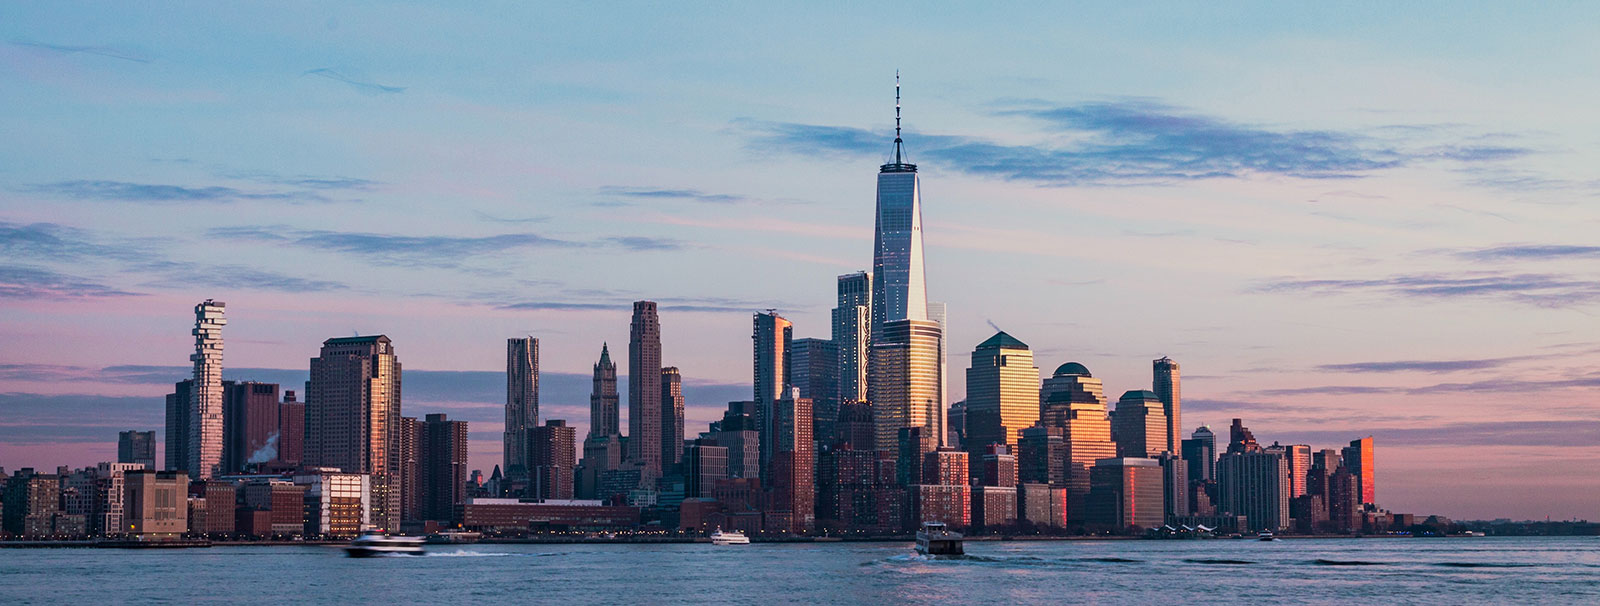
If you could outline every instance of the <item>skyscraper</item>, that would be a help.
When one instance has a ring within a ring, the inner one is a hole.
[[[1092,375],[1083,364],[1068,362],[1058,367],[1051,378],[1046,380],[1041,390],[1041,425],[1061,428],[1063,446],[1066,450],[1062,473],[1065,477],[1068,501],[1067,516],[1070,522],[1080,523],[1088,520],[1087,502],[1090,489],[1090,471],[1099,459],[1115,458],[1116,446],[1112,440],[1110,423],[1107,417],[1102,383]]]
[[[916,165],[909,163],[904,155],[900,127],[899,82],[896,78],[896,135],[891,162],[880,166],[877,188],[874,258],[872,272],[872,340],[877,341],[885,323],[898,320],[928,321],[924,265],[919,183]]]
[[[529,456],[529,497],[543,499],[570,499],[574,497],[574,473],[575,429],[566,425],[564,420],[549,420],[542,426],[529,428],[525,434]]]
[[[539,340],[530,336],[521,338],[512,338],[507,341],[505,422],[503,433],[503,467],[509,475],[526,475],[528,468],[528,460],[526,450],[526,431],[539,424]]]
[[[791,387],[771,408],[771,439],[763,439],[763,444],[771,442],[770,477],[771,494],[768,516],[770,529],[797,534],[808,532],[814,525],[814,470],[815,452],[812,431],[812,401],[801,396],[798,389]]]
[[[1021,430],[1038,422],[1040,409],[1037,396],[1040,383],[1039,370],[1034,364],[1032,353],[1026,344],[1002,331],[979,344],[972,353],[971,366],[967,371],[966,427],[966,449],[975,459],[983,455],[991,444],[1005,444],[1012,453],[1016,451]]]
[[[1159,461],[1147,458],[1101,458],[1091,469],[1090,496],[1087,502],[1090,509],[1086,517],[1087,521],[1113,529],[1140,528],[1154,528],[1163,524],[1165,515],[1163,472]]]
[[[837,304],[832,313],[832,339],[838,351],[839,398],[844,401],[864,401],[867,397],[868,361],[871,340],[872,314],[872,274],[867,271],[837,276]]]
[[[660,450],[663,469],[676,469],[682,461],[684,445],[684,426],[685,404],[681,374],[677,367],[666,367],[661,370],[661,396],[660,409],[662,433],[660,444]]]
[[[167,471],[184,471],[189,464],[190,410],[194,380],[187,379],[175,383],[173,392],[166,395],[164,459],[163,469]]]
[[[1174,453],[1180,452],[1181,440],[1180,371],[1179,364],[1167,357],[1164,357],[1153,361],[1153,389],[1162,404],[1167,426],[1165,434],[1164,445],[1161,449],[1151,448],[1152,451],[1161,450]]]
[[[790,384],[800,390],[801,396],[812,400],[814,421],[813,436],[818,442],[830,442],[835,434],[835,425],[839,417],[839,382],[838,349],[833,341],[813,338],[792,339],[790,358]]]
[[[1258,448],[1252,451],[1231,451],[1217,460],[1216,472],[1218,477],[1219,509],[1230,514],[1246,516],[1251,530],[1278,530],[1288,525],[1290,499],[1287,461],[1281,454],[1266,452]]]
[[[401,406],[401,367],[388,336],[331,338],[324,342],[319,357],[311,359],[307,394],[306,433],[303,457],[308,467],[333,467],[347,473],[369,474],[372,509],[371,523],[385,530],[398,530],[400,521],[399,450]]]
[[[279,391],[279,384],[244,381],[240,382],[224,382],[224,448],[223,467],[228,474],[242,473],[249,464],[266,463],[277,459],[281,439]]]
[[[192,334],[195,339],[195,353],[190,356],[193,366],[193,382],[189,410],[188,471],[191,479],[209,479],[222,471],[224,447],[224,421],[222,375],[223,343],[222,328],[226,323],[224,316],[225,303],[209,300],[195,306],[195,324]]]
[[[590,415],[591,423],[588,436],[593,437],[620,435],[619,412],[619,397],[617,389],[617,377],[616,366],[610,359],[607,345],[603,344],[599,360],[593,367],[592,386],[590,401]]]
[[[1112,417],[1112,434],[1120,457],[1145,457],[1152,458],[1167,450],[1168,426],[1162,408],[1162,403],[1154,392],[1145,390],[1132,390],[1124,393],[1118,401],[1116,409]]]
[[[657,304],[651,300],[634,302],[630,331],[629,356],[629,424],[628,449],[629,459],[641,465],[644,474],[651,480],[660,477],[662,470],[660,447],[662,431],[659,409],[662,396],[661,384],[662,352]]]
[[[755,418],[760,434],[760,460],[763,478],[769,477],[768,467],[773,451],[773,408],[778,400],[782,398],[790,381],[790,356],[792,337],[792,324],[772,310],[753,315],[753,371]]]
[[[1182,455],[1187,462],[1190,481],[1214,481],[1214,467],[1216,455],[1215,436],[1208,426],[1201,426],[1194,431],[1191,439],[1183,440]]]
[[[468,477],[467,462],[469,447],[467,421],[449,421],[445,414],[428,414],[420,425],[422,438],[418,441],[418,464],[421,484],[421,520],[450,521],[456,518],[456,506],[465,502],[465,489]]]
[[[118,463],[131,463],[144,465],[146,469],[155,470],[155,431],[123,431],[119,433],[118,454]]]
[[[1343,465],[1348,468],[1355,478],[1359,503],[1363,505],[1375,504],[1375,467],[1373,438],[1370,436],[1351,441],[1349,446],[1343,449]]]
[[[926,428],[933,445],[937,447],[942,441],[943,415],[940,376],[940,351],[942,336],[938,323],[926,320],[905,319],[885,322],[881,335],[875,333],[871,356],[871,377],[869,389],[879,450],[894,450],[898,443],[899,429],[911,427]]]
[[[290,466],[297,466],[302,462],[304,448],[305,404],[296,400],[296,392],[287,389],[284,393],[284,399],[280,406],[280,434],[278,456],[279,461]]]

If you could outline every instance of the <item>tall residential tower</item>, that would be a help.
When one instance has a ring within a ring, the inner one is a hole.
[[[662,352],[657,304],[651,300],[634,302],[630,333],[628,378],[629,392],[629,433],[627,442],[629,459],[640,465],[643,474],[652,480],[662,475],[662,465],[660,444],[663,432],[662,418],[659,413],[662,396],[661,382]]]
[[[530,337],[512,338],[507,341],[505,424],[503,434],[503,463],[506,473],[527,474],[528,464],[526,448],[526,431],[538,425],[539,419],[539,368],[538,339]]]
[[[195,306],[195,326],[192,333],[195,338],[195,353],[190,356],[193,366],[193,385],[190,395],[188,433],[187,471],[192,479],[208,479],[221,473],[224,450],[224,393],[222,383],[223,340],[222,327],[227,323],[224,317],[225,303],[209,299]]]

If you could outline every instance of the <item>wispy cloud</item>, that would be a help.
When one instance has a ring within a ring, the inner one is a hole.
[[[57,261],[96,258],[124,260],[144,259],[152,253],[150,247],[145,242],[125,241],[108,241],[82,229],[53,223],[42,223],[23,224],[0,221],[0,250],[9,259],[31,259]]]
[[[474,214],[483,220],[497,223],[514,224],[521,224],[544,223],[549,221],[551,217],[547,215],[543,215],[530,217],[502,217],[493,215],[479,211],[474,211]]]
[[[405,92],[406,87],[392,86],[382,84],[368,80],[356,74],[352,70],[329,67],[306,70],[302,75],[308,75],[321,77],[348,84],[360,92],[378,94],[396,94]]]
[[[1276,129],[1233,122],[1144,99],[1026,107],[1000,110],[999,115],[1027,118],[1064,137],[1067,142],[1053,141],[1031,144],[1000,143],[973,137],[919,134],[907,135],[907,148],[918,158],[944,163],[971,174],[1048,185],[1099,185],[1154,184],[1266,174],[1316,179],[1351,178],[1423,161],[1444,160],[1465,163],[1500,161],[1525,155],[1530,150],[1502,145],[1490,146],[1456,145],[1408,149],[1358,131]],[[888,147],[889,135],[850,127],[745,121],[738,124],[752,132],[752,146],[806,154],[881,155]]]
[[[1347,293],[1373,292],[1402,297],[1425,299],[1496,298],[1545,307],[1569,307],[1588,304],[1600,300],[1600,285],[1592,281],[1548,274],[1490,272],[1466,272],[1458,275],[1432,273],[1426,274],[1404,274],[1375,279],[1278,279],[1265,282],[1257,289],[1264,292],[1290,292]]]
[[[1458,256],[1474,260],[1527,260],[1585,258],[1600,258],[1600,246],[1545,244],[1547,245],[1529,244],[1525,245],[1510,245],[1458,252]]]
[[[598,191],[604,196],[640,201],[686,201],[713,204],[734,204],[752,201],[752,199],[741,195],[707,193],[696,189],[669,189],[620,186],[605,186]]]
[[[1526,359],[1526,357],[1510,357],[1504,358],[1449,360],[1414,360],[1361,362],[1320,365],[1317,370],[1335,372],[1370,373],[1420,372],[1437,374],[1498,368],[1515,361]]]
[[[306,230],[283,226],[230,226],[210,229],[207,233],[212,238],[270,242],[350,254],[375,263],[389,265],[418,265],[453,268],[472,258],[484,257],[530,249],[568,249],[605,247],[635,252],[658,252],[685,249],[684,243],[672,239],[631,236],[606,237],[588,241],[578,241],[553,238],[530,232],[510,233],[485,236],[452,236],[432,235],[418,236],[361,232],[346,232],[326,230]]]
[[[109,46],[67,45],[19,40],[15,40],[10,43],[17,46],[26,47],[48,51],[60,54],[86,54],[139,63],[150,63],[152,59],[142,54],[131,50]]]
[[[140,294],[122,290],[88,278],[68,275],[38,267],[14,265],[0,265],[0,299],[41,299],[66,300],[134,296]]]
[[[226,186],[189,187],[180,185],[135,183],[109,180],[76,180],[32,185],[24,187],[25,191],[82,200],[118,201],[159,204],[170,204],[200,202],[215,203],[225,203],[246,200],[301,202],[330,202],[331,198],[309,191],[248,191]]]
[[[760,310],[778,307],[771,301],[750,301],[724,298],[710,297],[708,298],[657,298],[658,308],[662,311],[717,313],[753,313]],[[634,300],[607,295],[608,300],[548,301],[516,301],[497,305],[495,309],[534,311],[571,311],[628,310]]]
[[[1360,435],[1372,435],[1378,444],[1404,444],[1410,446],[1473,446],[1591,447],[1600,442],[1600,420],[1536,420],[1532,421],[1504,420],[1492,422],[1456,423],[1429,427],[1405,427],[1381,428],[1361,432]],[[1284,437],[1294,442],[1311,443],[1339,443],[1358,437],[1349,432],[1313,430],[1284,432]]]

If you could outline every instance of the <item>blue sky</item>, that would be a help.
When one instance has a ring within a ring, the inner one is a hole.
[[[0,7],[0,141],[0,406],[0,466],[84,464],[109,457],[117,429],[159,423],[161,383],[183,376],[192,304],[208,297],[229,302],[229,376],[297,377],[325,337],[386,332],[409,370],[437,373],[405,402],[408,415],[441,410],[473,422],[473,467],[498,460],[498,405],[492,383],[508,336],[538,335],[549,373],[585,374],[604,340],[623,349],[630,300],[660,300],[667,359],[691,378],[691,432],[749,385],[749,313],[771,307],[795,321],[797,336],[826,336],[834,276],[869,266],[873,178],[891,137],[893,72],[903,73],[908,150],[922,167],[930,298],[950,302],[951,389],[959,398],[969,350],[997,325],[1033,346],[1043,370],[1072,359],[1086,363],[1113,393],[1148,387],[1149,360],[1167,354],[1184,364],[1187,427],[1243,417],[1259,437],[1331,447],[1371,433],[1379,438],[1380,501],[1396,510],[1466,517],[1595,517],[1600,484],[1567,472],[1600,454],[1595,337],[1598,158],[1596,5],[1439,3],[1316,5],[1091,4],[766,6],[280,5],[10,3]],[[547,392],[547,408],[586,424],[582,384]]]

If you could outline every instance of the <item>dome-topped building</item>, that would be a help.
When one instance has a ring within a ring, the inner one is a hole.
[[[1076,362],[1068,362],[1059,366],[1052,375],[1056,377],[1071,376],[1076,376],[1091,377],[1093,376],[1087,368],[1083,364]]]

